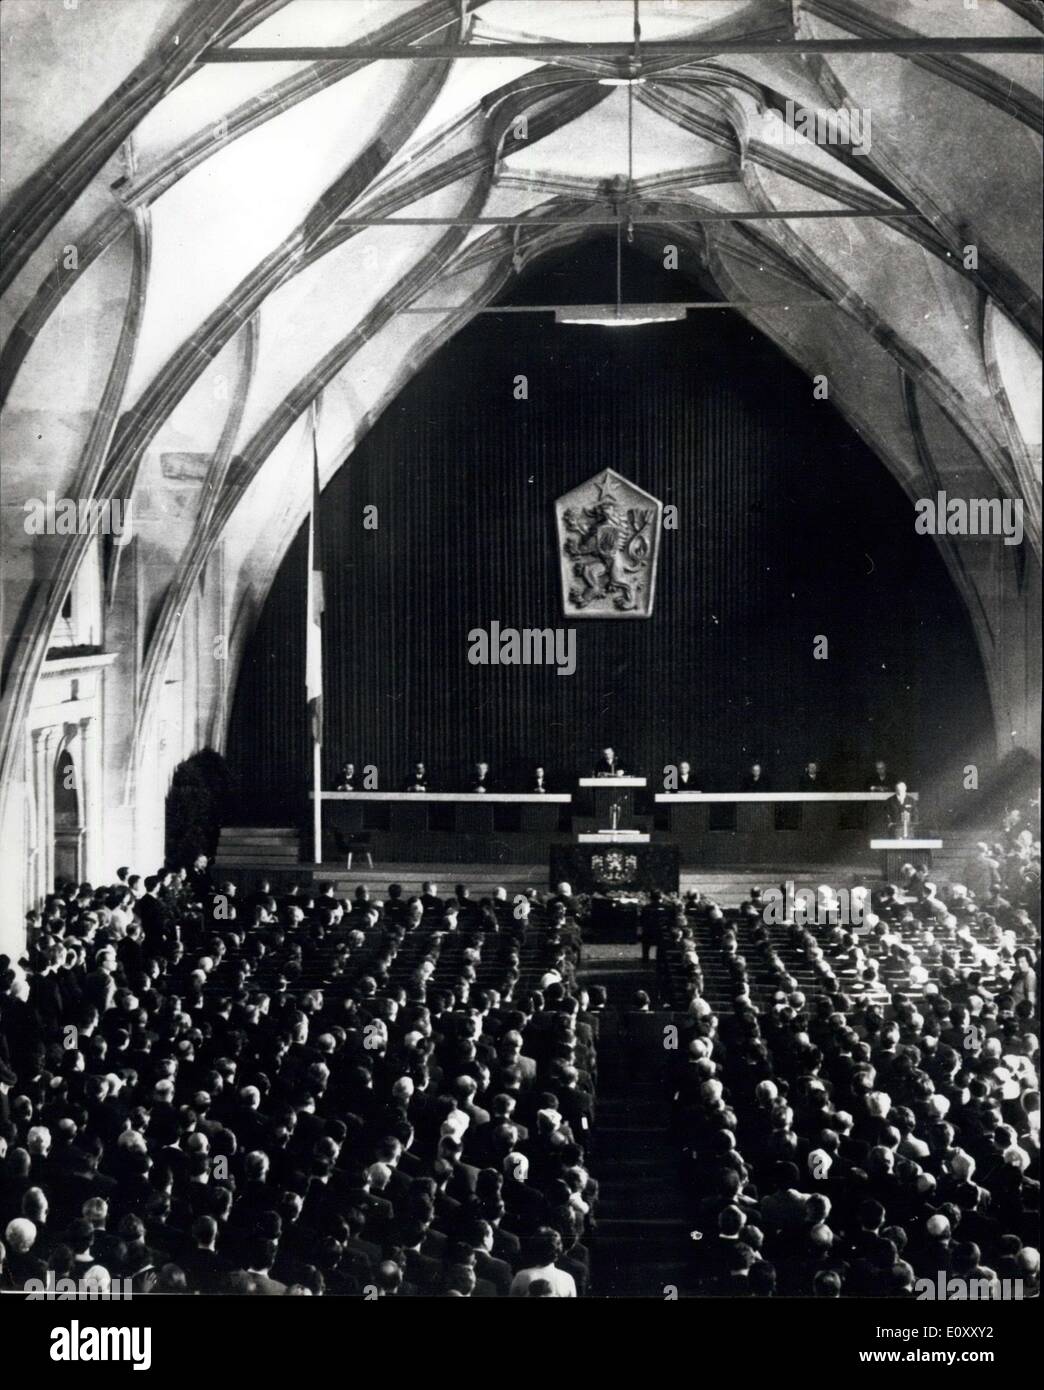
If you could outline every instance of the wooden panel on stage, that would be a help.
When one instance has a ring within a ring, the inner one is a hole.
[[[550,835],[557,831],[562,813],[559,804],[546,804],[552,799],[545,797],[538,802],[524,805],[520,809],[521,826],[522,830],[529,833],[544,832]]]
[[[562,813],[568,818],[572,797],[566,793],[354,791],[322,793],[324,857],[334,860],[346,854],[349,837],[362,831],[371,832],[370,850],[376,862],[531,862],[545,858],[548,840],[558,831]]]
[[[456,809],[456,828],[465,833],[493,833],[493,807],[484,796],[480,802],[460,804]]]
[[[415,801],[407,794],[392,803],[389,819],[389,829],[394,833],[422,833],[428,829],[428,807]]]

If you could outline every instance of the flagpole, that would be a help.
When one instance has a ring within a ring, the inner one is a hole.
[[[314,850],[313,854],[314,862],[318,867],[322,862],[322,811],[321,788],[321,745],[313,741],[313,838]]]
[[[322,748],[313,728],[312,746],[313,760],[312,774],[313,788],[313,862],[317,865],[322,864]],[[308,560],[310,585],[315,583],[315,559],[317,515],[318,476],[317,413],[318,397],[312,400],[311,413],[312,455],[313,464],[312,475]],[[316,621],[314,614],[309,611],[309,622]]]

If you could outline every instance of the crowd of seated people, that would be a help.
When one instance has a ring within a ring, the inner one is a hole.
[[[1009,818],[1000,841],[980,848],[989,869],[979,896],[965,884],[936,885],[921,866],[875,893],[857,926],[840,921],[828,898],[812,921],[767,925],[755,897],[735,911],[697,897],[677,906],[663,927],[660,988],[676,973],[688,1001],[688,1016],[668,1076],[673,1121],[691,1202],[693,1286],[700,1293],[722,1296],[1036,1297],[1039,1292],[1039,1018],[1036,995],[1039,948],[1039,802]],[[727,982],[731,1008],[715,1012],[705,997],[705,976],[712,970]]]
[[[29,946],[21,962],[0,957],[0,1289],[67,1280],[88,1291],[385,1296],[582,1296],[587,1290],[598,1189],[586,1166],[595,1109],[597,1002],[575,983],[580,934],[563,901],[546,906],[534,895],[473,900],[463,886],[444,901],[433,883],[415,897],[395,886],[378,902],[361,886],[349,902],[299,887],[275,896],[267,883],[242,896],[230,882],[213,885],[203,858],[190,869],[141,878],[122,869],[115,886],[63,885],[31,919]]]

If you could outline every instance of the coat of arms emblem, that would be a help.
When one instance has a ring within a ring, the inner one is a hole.
[[[558,545],[564,611],[570,617],[645,618],[652,614],[663,507],[660,501],[608,468],[558,499],[555,504]]]
[[[610,851],[604,854],[594,854],[591,858],[592,877],[599,886],[620,887],[632,881],[637,871],[637,856],[616,851]]]

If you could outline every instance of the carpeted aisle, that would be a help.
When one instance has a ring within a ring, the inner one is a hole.
[[[587,986],[602,985],[608,990],[608,1008],[601,1021],[598,1049],[599,1068],[597,1106],[591,1169],[600,1184],[598,1227],[592,1251],[592,1296],[667,1298],[671,1289],[686,1293],[687,1221],[679,1179],[677,1150],[668,1133],[669,1109],[662,1073],[659,1023],[648,1015],[635,1017],[630,1007],[636,991],[644,989],[656,1003],[654,966],[642,964],[638,943],[585,943],[581,980]]]

